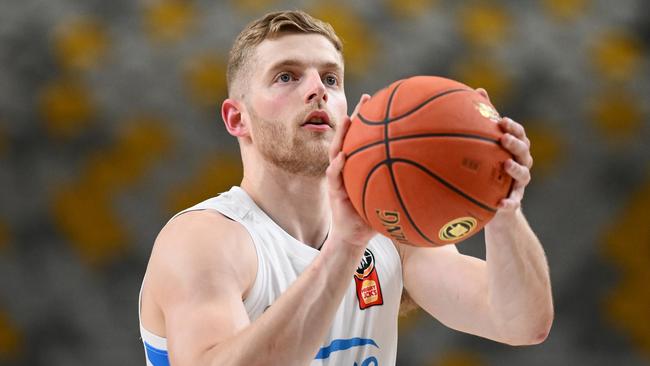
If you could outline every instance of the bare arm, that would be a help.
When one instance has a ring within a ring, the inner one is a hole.
[[[250,275],[251,265],[255,265],[254,250],[249,238],[238,237],[242,230],[232,229],[235,224],[212,213],[184,214],[175,220],[163,231],[156,244],[156,253],[146,279],[153,285],[151,289],[164,313],[170,361],[174,365],[260,365],[264,364],[301,365],[308,364],[314,357],[328,329],[363,252],[364,245],[348,245],[333,236],[324,247],[323,251],[289,289],[255,322],[250,323],[242,302],[243,294],[255,278]]]
[[[524,218],[521,210],[499,212],[485,231],[489,298],[489,307],[496,322],[498,333],[507,339],[506,343],[539,343],[546,339],[553,320],[553,306],[548,266],[542,246]]]
[[[545,257],[541,246],[520,213],[516,213],[518,224],[508,224],[505,230],[494,226],[486,229],[487,261],[460,254],[454,246],[435,248],[420,248],[401,246],[404,265],[404,279],[405,287],[414,301],[429,313],[450,328],[513,345],[536,344],[544,340],[548,334],[553,317],[550,283]]]
[[[532,164],[530,153],[530,143],[526,137],[522,126],[508,119],[498,122],[506,133],[502,141],[503,146],[513,153],[515,160],[506,161],[506,171],[516,180],[512,195],[501,202],[500,209],[490,223],[485,227],[486,247],[486,261],[459,254],[455,247],[423,248],[401,247],[405,287],[416,303],[449,327],[509,344],[517,345],[541,343],[547,336],[554,316],[548,267],[542,246],[523,216],[520,205],[524,190],[530,179],[529,169]]]

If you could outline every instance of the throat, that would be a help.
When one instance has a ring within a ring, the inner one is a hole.
[[[330,230],[328,230],[328,231],[325,236],[325,237],[321,243],[317,248],[314,248],[320,251],[327,240],[328,239]]]
[[[307,179],[294,176],[290,179],[284,179],[280,176],[267,176],[263,179],[253,181],[246,174],[241,186],[255,203],[266,215],[289,235],[298,241],[319,250],[328,237],[331,224],[331,214],[325,179]]]

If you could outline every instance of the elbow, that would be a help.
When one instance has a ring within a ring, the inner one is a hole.
[[[526,346],[537,345],[543,343],[549,336],[553,321],[554,317],[552,313],[527,327],[526,332],[522,332],[521,336],[516,339],[512,339],[507,343],[513,346]]]
[[[548,324],[536,329],[521,345],[537,345],[543,343],[549,336],[552,323],[552,319]]]
[[[532,334],[529,345],[534,345],[543,343],[548,337],[550,333],[554,319],[554,308],[551,303],[546,312],[540,318]]]
[[[533,339],[533,344],[539,344],[545,341],[548,337],[550,333],[554,319],[554,314],[552,310],[549,314],[544,320],[538,331]]]
[[[543,343],[548,337],[553,324],[554,314],[552,306],[545,310],[539,311],[533,314],[518,317],[516,321],[503,321],[499,322],[500,326],[498,326],[500,337],[493,339],[511,346],[524,346],[537,345]]]

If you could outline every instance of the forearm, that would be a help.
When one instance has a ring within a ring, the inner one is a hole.
[[[238,334],[211,350],[211,365],[302,365],[309,364],[316,354],[329,328],[363,252],[363,248],[352,248],[326,244],[321,253],[314,261],[263,315]]]
[[[553,307],[548,266],[542,246],[526,221],[521,209],[510,212],[499,212],[485,229],[486,245],[486,256],[488,276],[488,300],[491,314],[498,332],[510,343],[517,344],[539,343],[545,339],[553,318]]]

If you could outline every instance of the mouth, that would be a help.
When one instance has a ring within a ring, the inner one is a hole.
[[[323,128],[333,128],[332,124],[327,113],[323,111],[314,111],[309,113],[305,119],[305,120],[301,126],[313,126]]]

